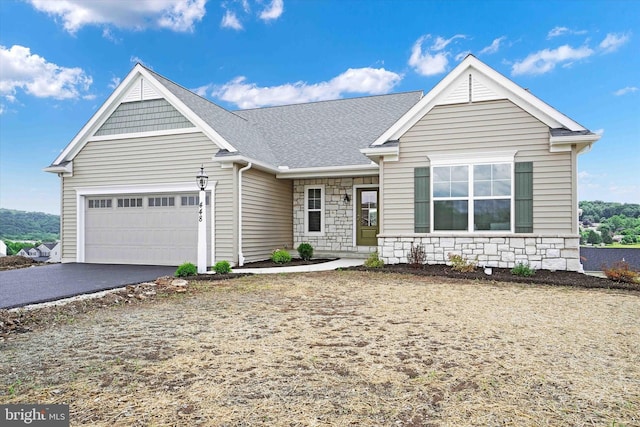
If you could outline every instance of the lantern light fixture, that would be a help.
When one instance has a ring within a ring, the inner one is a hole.
[[[206,188],[208,183],[208,176],[204,171],[203,165],[202,165],[199,172],[196,176],[196,181],[197,185],[201,191],[205,191]]]

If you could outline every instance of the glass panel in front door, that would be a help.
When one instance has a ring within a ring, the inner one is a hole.
[[[376,227],[378,218],[377,197],[377,190],[363,190],[361,193],[361,203],[360,220],[362,226],[372,227]]]

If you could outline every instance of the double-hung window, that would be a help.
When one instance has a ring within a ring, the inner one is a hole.
[[[442,160],[432,162],[431,174],[432,190],[432,231],[437,232],[451,231],[470,232],[512,231],[513,215],[513,175],[514,171],[513,154],[507,158],[500,156],[467,161],[454,161],[449,164]]]
[[[324,233],[324,186],[305,186],[305,222],[304,220],[305,228],[305,233],[309,235],[320,235]]]

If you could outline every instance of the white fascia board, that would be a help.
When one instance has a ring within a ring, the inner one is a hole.
[[[566,152],[571,151],[573,145],[576,145],[579,155],[590,151],[592,145],[600,139],[602,135],[594,134],[590,134],[588,135],[582,135],[554,136],[550,136],[550,152]]]
[[[146,69],[138,63],[118,86],[102,105],[100,108],[82,128],[56,159],[53,163],[54,166],[65,160],[72,160],[75,156],[93,136],[94,130],[106,120],[120,104],[120,100],[128,91],[139,75],[143,77],[175,108],[188,119],[201,131],[211,139],[218,146],[231,152],[238,151],[225,140],[163,85],[158,82]],[[116,136],[111,136],[111,139],[116,139]]]
[[[366,156],[376,156],[399,155],[399,145],[394,145],[396,146],[377,148],[379,147],[372,148],[368,148],[360,149],[360,152]]]
[[[73,172],[73,162],[70,161],[64,165],[54,165],[44,168],[43,169],[44,172],[54,173],[58,174],[61,173],[65,175],[66,176],[72,176]]]
[[[257,169],[271,173],[277,173],[279,169],[261,161],[256,160],[245,156],[239,155],[232,155],[228,156],[219,157],[213,156],[212,161],[219,163],[223,168],[228,167],[235,163],[246,165],[251,163],[253,168]]]
[[[379,163],[379,159],[382,158],[388,162],[394,162],[399,160],[399,145],[389,147],[379,147],[360,149],[361,153],[369,158],[374,162]]]
[[[105,101],[100,108],[81,129],[56,159],[53,163],[54,166],[65,160],[71,160],[77,154],[87,141],[90,131],[95,127],[96,123],[104,121],[117,107],[116,101],[127,91],[135,79],[137,75],[144,68],[137,63],[132,70],[116,88],[112,94]]]
[[[237,150],[218,133],[212,128],[201,118],[189,108],[176,96],[160,83],[145,69],[141,66],[140,70],[140,74],[148,79],[154,88],[164,96],[167,101],[190,121],[193,123],[221,149],[225,149],[231,152],[237,152]]]
[[[377,176],[379,173],[379,168],[377,164],[373,163],[368,165],[354,165],[346,166],[324,167],[302,168],[296,168],[285,171],[281,170],[276,174],[276,178],[280,178],[284,179],[289,178],[309,178],[334,177],[338,176],[342,177],[361,176]]]
[[[576,131],[586,130],[584,127],[558,111],[498,72],[471,55],[469,55],[444,78],[416,104],[374,142],[371,146],[379,146],[390,140],[397,140],[435,106],[438,105],[439,98],[449,85],[453,83],[460,75],[467,73],[470,68],[482,74],[495,83],[497,89],[505,94],[505,98],[510,100],[546,124],[550,127],[558,127],[558,124],[571,130]]]

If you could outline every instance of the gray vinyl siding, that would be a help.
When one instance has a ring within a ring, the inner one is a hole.
[[[195,127],[192,123],[173,107],[169,102],[164,99],[149,100],[123,103],[122,102],[94,135],[99,136],[164,130]]]
[[[516,162],[533,161],[533,205],[534,233],[557,234],[569,234],[575,231],[572,202],[572,169],[572,152],[549,153],[549,128],[544,124],[508,100],[493,101],[439,106],[434,108],[401,137],[399,147],[400,153],[398,162],[385,162],[383,176],[384,234],[398,234],[413,233],[414,223],[414,168],[429,166],[428,154],[460,154],[461,158],[473,152],[517,150]]]
[[[63,184],[62,231],[64,238],[62,248],[63,262],[72,262],[76,260],[77,225],[76,202],[76,188],[81,187],[188,183],[192,183],[196,192],[195,176],[202,163],[209,177],[208,189],[212,189],[213,181],[218,181],[215,189],[216,241],[216,258],[234,260],[233,233],[237,221],[234,215],[233,199],[234,185],[231,169],[221,169],[220,165],[211,161],[218,148],[204,135],[200,133],[189,134],[99,141],[91,141],[80,151],[73,161],[74,177],[64,177]]]
[[[268,259],[274,249],[287,247],[291,249],[293,245],[293,183],[289,180],[278,180],[272,175],[255,169],[251,169],[243,173],[243,252],[246,262]]]

